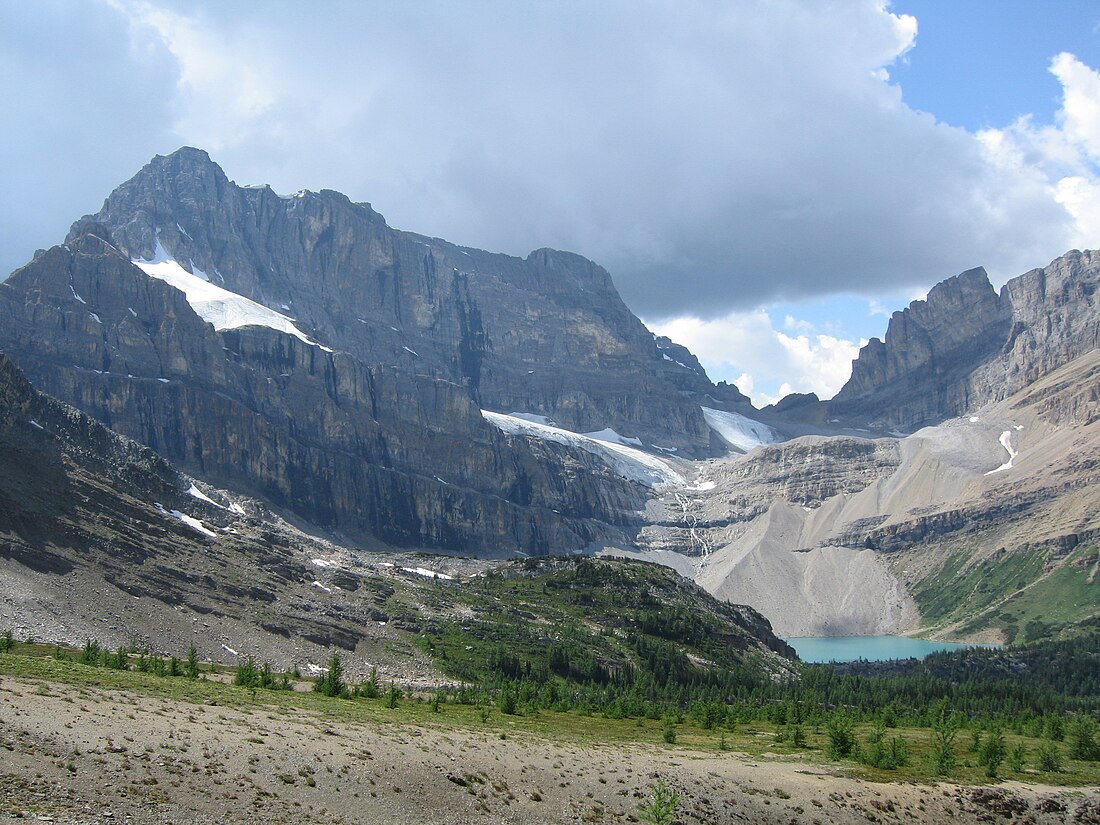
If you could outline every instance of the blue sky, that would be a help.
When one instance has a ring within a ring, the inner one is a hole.
[[[932,113],[940,120],[972,130],[1005,125],[1028,113],[1044,122],[1052,122],[1060,103],[1062,87],[1047,69],[1054,55],[1068,51],[1095,68],[1100,50],[1100,4],[1092,0],[900,0],[892,5],[895,11],[916,16],[920,28],[916,45],[891,74],[902,87],[905,101],[914,108]]]
[[[608,268],[628,305],[652,327],[693,348],[714,379],[735,381],[761,404],[792,390],[831,395],[843,384],[861,340],[884,333],[888,315],[947,276],[983,264],[997,285],[1074,247],[1100,247],[1100,4],[1092,2],[809,0],[602,0],[419,2],[359,1],[226,3],[215,0],[42,0],[0,3],[0,93],[7,110],[0,151],[6,191],[0,214],[0,270],[7,273],[64,236],[69,225],[154,156],[187,145],[203,147],[239,183],[269,183],[279,192],[331,187],[374,205],[394,226],[518,256],[544,245],[579,252]]]

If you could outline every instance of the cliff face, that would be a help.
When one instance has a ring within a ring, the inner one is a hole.
[[[1073,250],[1042,269],[1036,269],[1010,281],[997,295],[983,269],[969,270],[932,288],[926,301],[916,301],[892,316],[884,342],[874,338],[861,350],[848,382],[828,406],[828,413],[844,422],[864,422],[880,427],[913,430],[1002,399],[1098,346],[1100,339],[1100,315],[1095,304],[1100,274],[1100,254]]]
[[[76,222],[65,244],[43,253],[0,286],[0,345],[40,388],[78,407],[200,477],[265,499],[320,527],[397,546],[491,555],[576,550],[628,541],[646,494],[591,455],[556,444],[506,436],[485,422],[480,409],[544,416],[575,432],[607,431],[686,456],[712,454],[711,437],[698,407],[744,402],[739,393],[714,388],[692,355],[668,341],[660,345],[621,301],[606,271],[577,255],[541,249],[520,260],[391,229],[374,209],[331,191],[280,197],[268,187],[238,187],[199,149],[158,157],[109,196],[100,212]]]
[[[199,317],[180,291],[140,271],[107,240],[89,232],[41,255],[0,287],[1,344],[42,389],[87,411],[108,426],[151,447],[186,470],[217,484],[261,497],[317,525],[362,538],[373,537],[395,545],[498,555],[618,541],[642,494],[594,460],[587,463],[552,444],[511,443],[484,421],[468,387],[439,377],[363,361],[260,325],[218,331]]]
[[[677,448],[684,455],[708,455],[710,434],[692,397],[702,397],[714,389],[693,357],[664,357],[653,337],[622,302],[606,270],[577,255],[542,248],[523,259],[485,252],[390,228],[370,204],[356,204],[336,191],[300,192],[284,199],[267,187],[238,187],[200,150],[182,149],[167,157],[158,157],[109,196],[100,212],[86,219],[104,224],[118,249],[132,259],[153,259],[160,244],[168,256],[206,274],[216,284],[295,318],[315,339],[368,364],[384,364],[462,384],[485,408],[545,415],[574,432],[591,432],[610,427],[624,435]],[[69,240],[81,232],[79,221]]]
[[[983,268],[977,268],[935,285],[925,301],[915,301],[906,309],[893,314],[883,343],[875,338],[862,348],[853,366],[852,376],[828,407],[831,414],[839,417],[866,418],[877,424],[911,429],[962,411],[972,402],[969,375],[999,349],[1011,326],[1011,306],[994,291]]]

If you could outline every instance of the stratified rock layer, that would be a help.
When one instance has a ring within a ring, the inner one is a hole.
[[[925,301],[915,301],[906,309],[893,314],[883,343],[875,338],[865,345],[854,363],[851,379],[828,405],[828,413],[846,423],[913,430],[1005,398],[1100,345],[1100,316],[1095,303],[1100,277],[1100,253],[1074,251],[1008,282],[998,295],[992,288],[984,269],[972,269],[933,287]]]

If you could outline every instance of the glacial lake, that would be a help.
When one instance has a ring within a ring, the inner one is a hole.
[[[996,645],[951,643],[895,636],[846,636],[842,637],[798,637],[785,639],[796,651],[803,661],[809,663],[844,662],[860,660],[875,661],[912,658],[922,658],[934,652],[972,647],[1000,647]]]

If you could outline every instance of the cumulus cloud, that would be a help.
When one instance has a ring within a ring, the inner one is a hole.
[[[974,135],[909,108],[889,69],[919,44],[917,20],[891,11],[881,0],[749,0],[739,3],[569,0],[543,4],[482,0],[461,4],[342,2],[317,7],[281,0],[256,6],[201,0],[106,0],[74,6],[45,0],[48,36],[34,36],[32,16],[7,3],[0,10],[5,37],[37,44],[16,66],[80,80],[38,99],[22,93],[17,72],[0,81],[31,128],[11,144],[29,181],[33,175],[101,197],[151,156],[187,143],[209,149],[232,177],[244,183],[270,182],[278,191],[330,187],[374,204],[393,225],[517,255],[543,245],[575,250],[608,267],[632,309],[647,317],[722,318],[768,301],[844,291],[872,295],[930,283],[981,263],[1002,280],[1048,260],[1073,245],[1096,211],[1095,153],[1095,71],[1065,55],[1053,67],[1067,91],[1063,118],[1053,126],[1020,122],[1001,133]],[[96,204],[83,194],[51,201],[62,226]],[[68,152],[46,152],[39,147],[45,133],[64,137]],[[93,167],[70,159],[99,153],[109,162]],[[1045,166],[1058,152],[1067,153],[1055,178]],[[90,39],[105,61],[86,60]]]
[[[688,346],[701,360],[713,380],[726,380],[732,382],[759,407],[776,401],[792,392],[816,392],[820,398],[832,398],[849,377],[852,361],[866,340],[849,340],[819,331],[815,324],[788,314],[783,317],[782,328],[778,330],[768,310],[757,309],[749,312],[733,312],[719,318],[704,320],[694,317],[683,317],[662,323],[651,323],[650,328],[659,335],[665,335]]]
[[[1036,186],[1045,187],[1056,202],[1063,206],[1073,219],[1068,245],[1080,248],[1092,248],[1100,244],[1100,74],[1071,54],[1061,53],[1052,59],[1050,70],[1063,87],[1062,104],[1057,114],[1057,124],[1036,124],[1030,116],[1022,117],[1005,129],[986,129],[978,135],[991,162],[1006,173],[1018,177],[1030,177]]]
[[[149,2],[126,2],[122,0],[107,0],[108,5],[129,19],[131,45],[137,50],[155,51],[164,47],[175,60],[178,68],[175,86],[176,103],[172,127],[176,133],[213,152],[245,142],[264,124],[264,117],[274,106],[278,95],[272,84],[279,80],[272,56],[254,42],[246,31],[221,32],[201,11],[196,18],[177,13]]]

